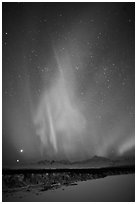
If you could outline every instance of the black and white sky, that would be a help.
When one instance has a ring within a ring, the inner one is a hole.
[[[2,3],[2,67],[2,132],[3,164],[15,164],[18,162],[28,162],[33,160],[50,159],[58,159],[81,160],[92,157],[94,155],[110,157],[134,153],[135,121],[135,3],[73,3],[68,2],[66,3],[5,3]]]

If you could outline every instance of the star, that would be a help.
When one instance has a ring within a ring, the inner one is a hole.
[[[79,70],[79,66],[77,66],[74,68],[78,71]]]
[[[21,76],[22,75],[18,74],[18,78],[21,78]]]
[[[131,23],[131,19],[129,19],[128,22]]]
[[[127,85],[126,84],[123,80],[122,85],[123,86]]]

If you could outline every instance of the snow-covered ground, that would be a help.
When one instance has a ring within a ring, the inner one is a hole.
[[[46,191],[41,191],[39,185],[35,188],[33,188],[29,191],[26,190],[28,189],[20,189],[20,191],[16,191],[8,193],[3,193],[3,197],[2,200],[5,201],[20,202],[24,201],[25,202],[29,201],[34,202],[38,202],[42,201],[44,202],[49,201],[55,202],[60,201],[75,201],[79,202],[83,201],[100,202],[114,201],[115,202],[119,201],[126,202],[130,202],[135,200],[135,175],[133,174],[127,174],[129,175],[108,176],[108,177],[92,180],[85,181],[76,183],[79,185],[67,186],[62,186],[59,188]]]

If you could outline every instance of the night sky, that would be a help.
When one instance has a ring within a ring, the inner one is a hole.
[[[3,164],[7,165],[46,159],[54,160],[67,159],[72,161],[90,158],[95,155],[110,157],[134,154],[135,120],[134,116],[135,108],[135,7],[135,3],[2,3],[2,13],[3,17],[2,30],[3,35],[2,46],[2,118],[2,134]]]

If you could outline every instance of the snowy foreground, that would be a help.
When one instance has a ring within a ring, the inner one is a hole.
[[[131,174],[135,172],[135,168],[134,164],[129,166],[118,166],[98,168],[83,168],[77,169],[79,168],[65,169],[13,169],[3,170],[3,175],[2,179],[3,179],[2,185],[3,195],[3,201],[16,201],[23,198],[25,193],[25,197],[28,195],[34,194],[38,196],[38,197],[43,193],[49,191],[54,191],[59,188],[63,190],[64,188],[72,186],[73,187],[77,185],[80,181],[94,180],[99,178],[103,178],[112,175],[114,175]],[[28,202],[31,197],[29,198],[28,196]],[[35,201],[34,197],[33,198]]]

